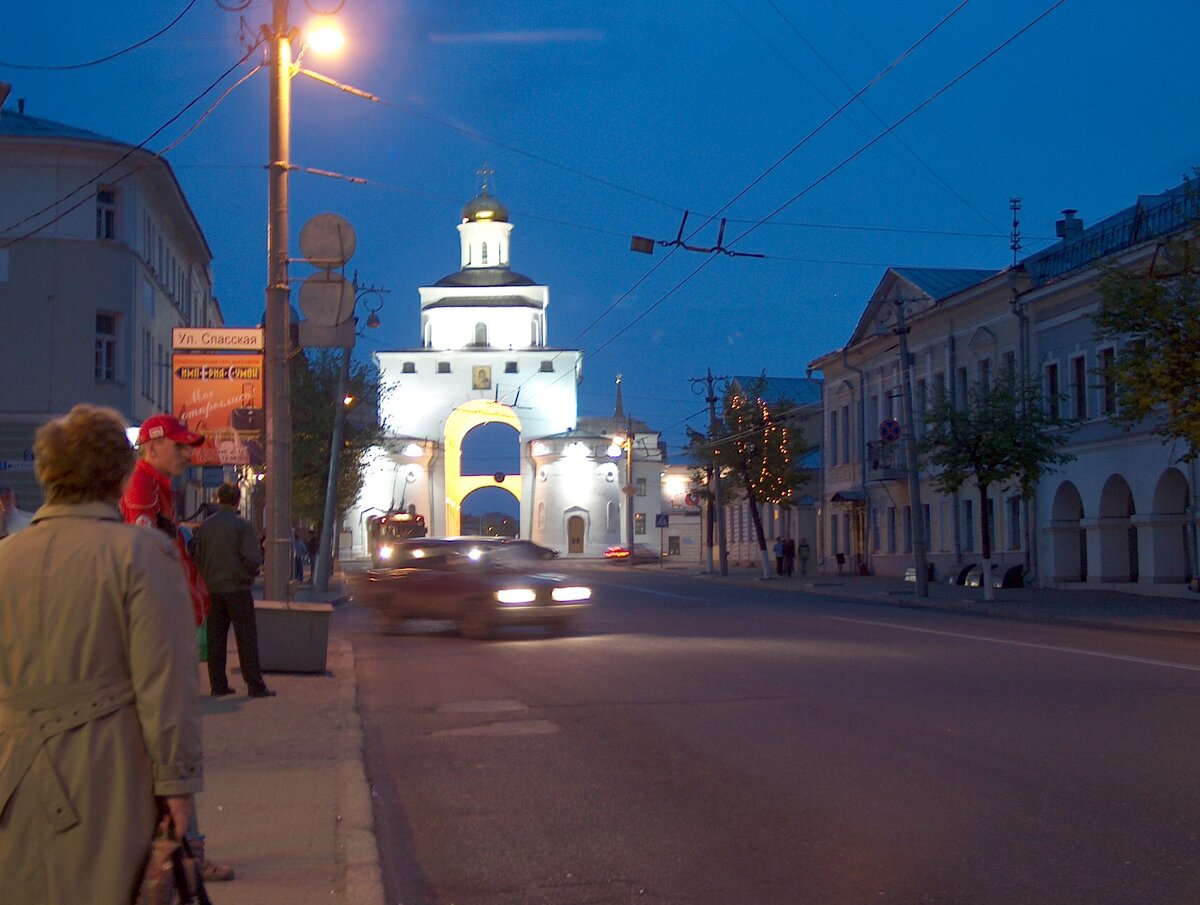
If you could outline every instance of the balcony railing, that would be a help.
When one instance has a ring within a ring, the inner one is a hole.
[[[884,441],[867,442],[867,480],[899,480],[907,477],[906,456],[906,440],[888,442]]]

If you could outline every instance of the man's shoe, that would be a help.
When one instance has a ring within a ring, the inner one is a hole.
[[[234,869],[230,866],[216,863],[206,860],[203,863],[202,875],[205,882],[224,882],[233,880],[235,877]]]
[[[259,698],[272,697],[276,696],[276,692],[265,687],[258,690],[253,690],[248,692],[248,697],[253,698]]]
[[[210,693],[212,697],[220,697],[234,694],[234,689],[227,687],[212,690]]]

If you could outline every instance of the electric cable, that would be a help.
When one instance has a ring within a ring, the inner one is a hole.
[[[187,6],[167,25],[155,33],[123,49],[94,60],[82,63],[62,65],[23,64],[0,61],[0,68],[9,68],[30,71],[68,71],[81,69],[103,64],[150,43],[167,32],[177,24],[191,9],[196,4],[197,0],[189,0]]]

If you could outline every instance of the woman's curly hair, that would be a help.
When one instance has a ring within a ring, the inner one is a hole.
[[[34,450],[36,475],[44,490],[47,503],[77,503],[95,501],[116,502],[120,498],[126,480],[134,468],[136,453],[128,441],[125,419],[114,409],[79,403],[62,417],[43,425],[35,435]]]

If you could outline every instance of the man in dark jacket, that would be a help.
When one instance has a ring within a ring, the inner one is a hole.
[[[233,693],[226,675],[226,653],[228,629],[233,626],[242,673],[250,697],[270,697],[276,694],[265,686],[260,670],[254,604],[251,589],[262,560],[259,543],[250,524],[237,513],[241,490],[235,485],[227,483],[218,488],[216,498],[220,508],[195,530],[194,556],[207,585],[212,603],[208,618],[207,663],[211,695],[221,696]]]

